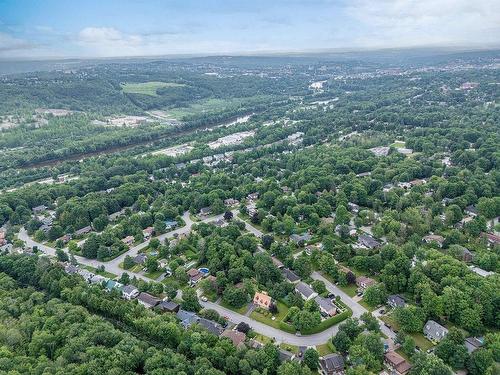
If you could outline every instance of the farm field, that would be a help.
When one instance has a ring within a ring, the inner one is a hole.
[[[151,81],[153,82],[135,83],[128,83],[122,84],[122,90],[124,93],[139,94],[155,96],[158,96],[157,91],[159,88],[172,87],[181,87],[186,85],[182,84],[167,82],[163,82]]]

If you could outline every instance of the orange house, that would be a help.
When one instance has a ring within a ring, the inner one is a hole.
[[[269,309],[270,306],[272,302],[272,298],[265,292],[256,292],[253,299],[253,303],[258,306],[262,308]]]

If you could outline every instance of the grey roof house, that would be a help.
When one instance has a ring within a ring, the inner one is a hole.
[[[318,294],[308,285],[303,282],[300,282],[295,286],[295,290],[300,294],[303,299],[308,300],[313,298],[317,296]]]
[[[423,329],[424,334],[430,341],[437,342],[441,341],[448,333],[448,329],[444,327],[438,323],[432,320],[428,320],[430,321],[427,321]]]
[[[388,296],[387,303],[390,306],[394,308],[399,307],[404,307],[406,306],[406,302],[404,298],[402,296],[395,294],[397,295],[392,295]]]

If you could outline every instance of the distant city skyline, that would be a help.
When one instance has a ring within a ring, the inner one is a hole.
[[[199,55],[292,52],[309,52],[339,49],[347,50],[422,47],[445,47],[495,48],[500,46],[500,0],[377,0],[319,0],[301,1],[291,0],[219,1],[101,0],[73,1],[51,0],[0,0],[0,59],[29,58],[88,58],[190,54]]]

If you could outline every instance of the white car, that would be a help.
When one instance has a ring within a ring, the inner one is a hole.
[[[201,296],[201,301],[205,302],[209,301],[208,300],[206,296]]]

